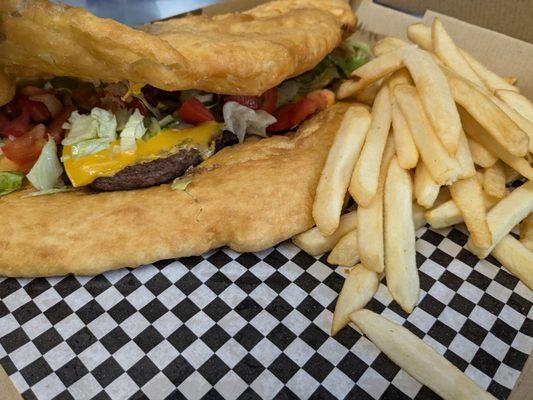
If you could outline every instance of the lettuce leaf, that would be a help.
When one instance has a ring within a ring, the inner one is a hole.
[[[61,175],[63,174],[63,169],[57,154],[57,147],[53,139],[49,138],[48,142],[45,144],[37,161],[27,175],[28,179],[35,188],[41,191],[64,187],[64,183],[61,179]]]
[[[22,182],[24,177],[24,174],[20,172],[0,172],[0,196],[8,194],[17,190],[22,186]]]
[[[142,138],[146,132],[146,128],[143,122],[144,118],[137,108],[131,116],[130,116],[125,126],[120,135],[120,143],[121,151],[125,152],[130,151],[134,151],[136,148],[136,139]]]
[[[236,102],[231,101],[225,103],[223,107],[223,115],[225,123],[227,129],[235,134],[242,144],[246,133],[250,133],[265,137],[266,135],[266,128],[277,121],[275,117],[263,110],[254,110],[244,106]]]
[[[62,144],[66,146],[75,144],[88,139],[92,139],[97,137],[98,129],[98,122],[90,115],[81,115],[78,111],[74,111],[70,116],[68,122],[62,125],[64,130],[65,128],[68,132],[65,138],[63,139]]]
[[[72,157],[80,157],[96,153],[106,149],[110,145],[110,140],[106,138],[97,138],[93,139],[89,139],[75,144],[71,146],[71,153]]]

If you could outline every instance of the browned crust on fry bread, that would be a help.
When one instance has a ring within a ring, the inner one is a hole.
[[[171,190],[168,185],[126,192],[92,193],[83,190],[40,197],[24,197],[28,191],[13,194],[0,198],[0,275],[15,276],[47,276],[68,274],[95,274],[111,269],[153,262],[160,259],[196,255],[225,245],[242,252],[263,250],[313,226],[311,211],[316,186],[326,156],[347,104],[338,103],[303,124],[296,134],[288,136],[277,136],[224,149],[203,163],[185,192]]]
[[[0,9],[0,36],[6,38],[0,42],[0,65],[13,76],[26,76],[33,73],[114,81],[125,80],[149,84],[167,90],[197,89],[226,94],[260,95],[289,77],[297,75],[312,68],[341,42],[343,35],[352,31],[355,25],[355,18],[348,3],[343,0],[281,0],[266,4],[242,13],[227,14],[213,17],[201,16],[171,20],[144,26],[140,31],[112,20],[98,18],[83,9],[50,3],[46,0],[20,0],[18,12],[8,12],[13,6]]]

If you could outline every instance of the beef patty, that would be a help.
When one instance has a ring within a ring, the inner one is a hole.
[[[201,163],[203,159],[199,150],[194,148],[182,149],[175,153],[167,157],[133,165],[126,167],[112,176],[108,177],[100,177],[94,180],[88,187],[100,191],[109,191],[128,190],[148,187],[166,183],[184,174],[188,168],[193,167]],[[239,143],[236,135],[228,131],[223,132],[214,139],[214,147],[216,152],[227,146]]]

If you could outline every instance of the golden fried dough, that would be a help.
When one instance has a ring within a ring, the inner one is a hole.
[[[113,81],[126,80],[139,83],[147,83],[165,90],[199,89],[211,92],[227,94],[259,95],[288,78],[310,69],[339,44],[343,36],[352,31],[355,25],[355,18],[348,3],[342,0],[284,0],[271,2],[242,13],[235,13],[209,17],[205,16],[189,17],[151,24],[135,29],[112,20],[99,18],[83,9],[54,4],[44,0],[11,0],[0,9],[0,61],[0,66],[11,75],[26,76],[31,73],[47,74]]]
[[[248,142],[224,149],[199,166],[191,184],[183,191],[173,190],[167,185],[132,191],[95,193],[82,190],[39,197],[26,197],[28,190],[0,197],[0,275],[28,277],[70,274],[96,274],[109,269],[142,264],[168,258],[196,255],[225,245],[242,252],[263,250],[309,228],[314,224],[311,212],[315,190],[329,147],[347,106],[339,102],[303,124],[295,134]]]

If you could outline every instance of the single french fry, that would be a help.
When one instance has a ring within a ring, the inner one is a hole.
[[[356,162],[364,142],[371,120],[369,112],[363,106],[351,106],[346,112],[329,151],[317,188],[313,208],[313,216],[319,230],[326,236],[333,234],[338,227],[345,194]]]
[[[431,389],[445,400],[484,400],[495,399],[492,395],[482,390],[479,386],[444,357],[438,353],[422,340],[405,328],[391,321],[380,315],[369,310],[362,309],[351,314],[350,318],[375,345],[395,363],[415,379]]]
[[[413,218],[415,229],[416,230],[420,229],[421,228],[426,225],[425,212],[426,210],[422,207],[415,203],[413,203]]]
[[[530,213],[522,222],[520,225],[520,241],[528,250],[533,251],[533,213]]]
[[[411,177],[408,171],[402,169],[399,165],[396,158],[392,159],[386,177],[384,192],[384,226],[385,248],[385,269],[388,288],[392,296],[405,312],[411,313],[417,302],[419,294],[419,278],[416,263],[415,238],[415,230],[412,213],[413,209],[412,202],[412,184]]]
[[[458,205],[451,199],[425,212],[425,218],[432,228],[437,229],[443,229],[464,222],[463,216],[460,209],[456,206]],[[499,200],[499,199],[492,197],[485,193],[483,193],[483,200],[486,211],[494,206]]]
[[[466,135],[461,128],[461,132],[455,157],[460,167],[461,171],[459,175],[459,179],[463,179],[471,177],[475,175],[476,171]]]
[[[381,273],[384,269],[384,244],[383,221],[383,191],[385,180],[390,162],[394,154],[394,145],[392,139],[389,137],[381,162],[378,181],[378,188],[376,194],[368,206],[359,206],[357,215],[358,221],[358,226],[363,226],[364,228],[357,231],[358,235],[358,242],[359,254],[361,262],[366,268]]]
[[[359,259],[357,239],[357,229],[352,230],[354,231],[349,232],[342,237],[335,246],[332,250],[328,256],[327,261],[329,264],[342,266],[347,267],[352,267],[358,263]]]
[[[394,96],[406,120],[415,143],[421,158],[433,178],[438,184],[443,185],[451,184],[457,179],[461,172],[460,166],[454,158],[449,154],[436,135],[426,115],[416,89],[414,87],[406,85],[399,85],[394,90]]]
[[[468,62],[464,58],[453,40],[447,32],[439,18],[434,18],[432,26],[432,40],[434,51],[437,55],[444,63],[447,66],[460,75],[483,88],[484,83],[473,70]]]
[[[533,252],[524,245],[524,243],[517,240],[509,234],[506,234],[495,247],[492,254],[511,274],[521,280],[529,289],[533,290]]]
[[[516,171],[521,175],[530,180],[533,179],[533,169],[530,164],[525,158],[515,156],[510,153],[490,136],[480,124],[461,107],[459,107],[459,110],[465,133],[479,143],[493,155],[501,160]]]
[[[469,147],[474,163],[484,168],[488,168],[494,165],[499,159],[491,153],[482,145],[471,137],[467,138]]]
[[[533,123],[533,105],[530,100],[516,91],[510,90],[496,90],[496,96],[502,100],[514,109],[524,117]]]
[[[518,88],[517,88],[503,78],[488,69],[463,49],[459,48],[458,50],[476,74],[485,84],[493,92],[500,89],[504,89],[518,92]],[[425,50],[429,51],[433,51],[432,35],[431,28],[419,23],[409,26],[407,30],[407,35],[410,40],[418,45]]]
[[[351,73],[351,80],[344,81],[339,87],[337,91],[337,98],[342,99],[352,96],[353,94],[367,86],[368,86],[389,74],[403,67],[403,63],[401,53],[405,48],[400,48],[396,50],[391,51],[373,59]]]
[[[395,87],[402,84],[409,85],[415,85],[410,75],[408,70],[405,68],[403,68],[397,71],[396,71],[390,75],[386,82],[388,86],[390,93],[392,93]]]
[[[522,220],[533,210],[533,181],[528,181],[518,188],[511,192],[511,194],[503,199],[490,210],[487,215],[487,220],[492,237],[492,245],[487,248],[479,246],[470,239],[467,243],[468,249],[480,258],[485,258],[493,249],[495,245],[499,243],[502,238],[506,235]]]
[[[7,75],[0,69],[0,107],[10,102],[14,98],[16,90],[16,80],[13,78]]]
[[[359,206],[368,206],[377,192],[381,161],[386,144],[391,124],[391,101],[388,87],[384,85],[379,92],[374,103],[372,110],[372,119],[370,126],[366,135],[365,142],[352,174],[349,187],[349,192]]]
[[[519,179],[523,177],[516,171],[512,168],[506,164],[504,164],[504,167],[506,179],[506,183],[507,185],[510,184]]]
[[[529,144],[528,149],[530,153],[533,153],[533,121],[530,121],[517,111],[506,103],[497,97],[492,96],[491,100],[496,103],[498,107],[508,115],[528,136],[529,140]]]
[[[522,157],[526,155],[528,151],[529,139],[526,133],[492,101],[472,84],[462,79],[454,77],[449,77],[450,86],[455,100],[490,134],[493,139],[510,153],[518,157]]]
[[[362,103],[369,106],[372,106],[374,102],[378,92],[381,86],[379,81],[358,91],[352,96],[353,99]]]
[[[377,273],[366,269],[361,263],[350,270],[345,280],[342,288],[337,300],[333,317],[331,332],[332,337],[336,334],[349,323],[351,313],[364,307],[372,298],[379,286],[379,278]]]
[[[486,249],[490,247],[492,243],[492,237],[487,220],[487,215],[484,203],[483,192],[482,187],[476,176],[466,179],[460,180],[451,185],[449,189],[453,200],[460,210],[471,236],[471,239],[476,246],[482,249]]]
[[[400,39],[393,37],[389,36],[380,40],[375,44],[373,48],[373,52],[375,56],[379,56],[389,52],[408,45],[410,44]]]
[[[411,24],[407,29],[407,36],[411,41],[419,46],[423,49],[427,51],[433,51],[432,33],[431,28],[426,26],[421,23]]]
[[[414,47],[405,47],[400,49],[403,61],[409,71],[414,82],[427,115],[436,134],[450,155],[454,156],[457,148],[461,129],[461,125],[460,120],[452,94],[445,75],[429,53]]]
[[[392,103],[392,119],[393,135],[398,161],[403,169],[409,169],[413,168],[417,165],[419,158],[419,154],[412,135],[406,120],[395,98],[393,96]]]
[[[414,178],[414,192],[417,203],[421,206],[425,208],[431,208],[433,205],[439,193],[441,185],[436,183],[423,163],[420,161],[416,167]]]
[[[333,234],[329,236],[323,236],[316,226],[304,232],[292,237],[292,241],[296,246],[313,256],[318,256],[333,249],[334,247],[343,236],[357,228],[357,222],[356,211],[352,211],[341,216],[339,226]]]
[[[499,198],[500,199],[506,196],[507,192],[506,185],[506,179],[504,166],[502,162],[499,161],[491,167],[485,169],[484,174],[483,188],[486,193],[493,197]]]

